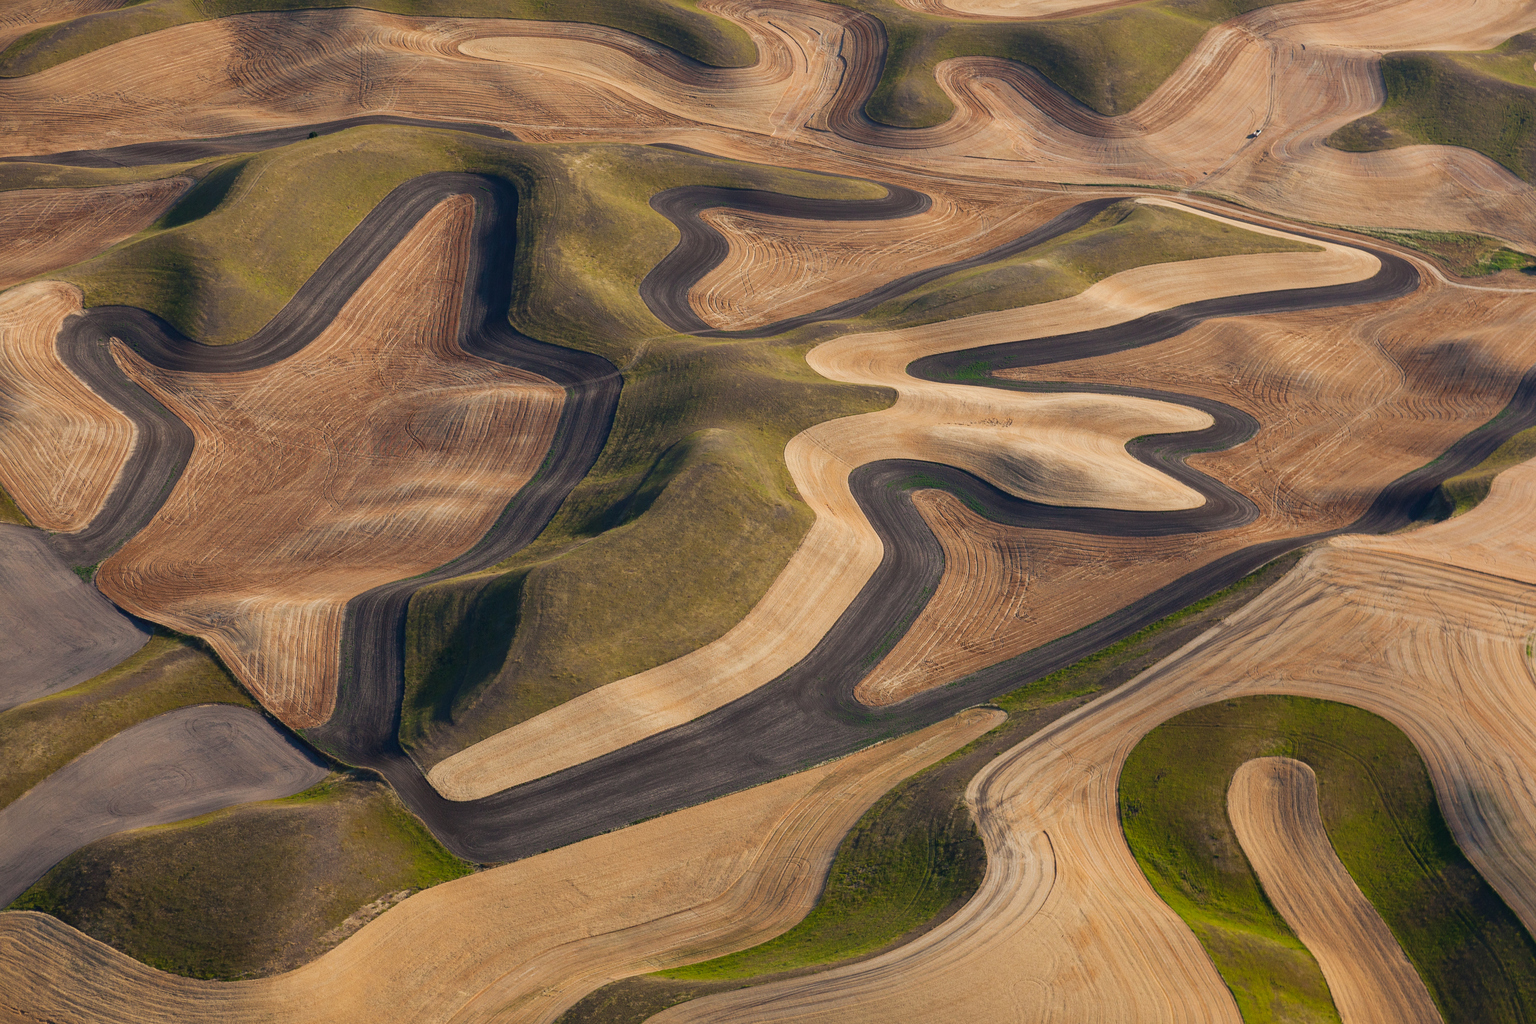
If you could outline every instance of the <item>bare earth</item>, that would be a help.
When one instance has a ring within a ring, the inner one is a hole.
[[[104,504],[134,446],[137,430],[129,418],[87,387],[62,363],[54,341],[65,319],[81,310],[81,294],[75,287],[56,282],[36,282],[0,294],[0,452],[0,482],[35,525],[49,530],[74,531],[87,526]]]
[[[88,842],[123,830],[183,820],[236,804],[291,795],[320,782],[328,773],[318,757],[284,735],[257,712],[227,705],[201,705],[173,711],[130,728],[78,757],[0,810],[0,907],[10,903],[57,862]]]
[[[0,913],[0,1020],[46,1017],[112,1022],[329,1022],[346,1006],[345,1019],[418,1024],[435,1021],[551,1021],[589,990],[614,979],[717,956],[757,944],[792,927],[813,905],[838,842],[869,805],[895,783],[984,733],[1002,719],[1000,712],[977,710],[800,774],[545,854],[434,887],[393,907],[322,958],[289,974],[251,982],[210,983],[159,973],[40,913]]]
[[[1235,833],[1268,898],[1317,959],[1344,1024],[1389,1021],[1416,1024],[1439,1024],[1442,1019],[1424,984],[1374,906],[1364,896],[1334,852],[1319,814],[1316,777],[1310,766],[1288,757],[1252,759],[1239,767],[1228,790],[1228,811]]]
[[[67,688],[92,677],[123,661],[147,642],[149,634],[122,613],[57,558],[38,530],[0,523],[0,636],[6,637],[5,656],[0,662],[0,711]]]
[[[265,706],[294,728],[324,723],[334,704],[344,606],[350,598],[377,585],[434,568],[473,546],[539,465],[550,443],[565,392],[541,377],[463,353],[456,342],[472,201],[458,196],[439,205],[408,234],[322,333],[301,352],[263,369],[220,374],[158,370],[120,345],[114,351],[125,372],[192,428],[197,448],[171,495],[149,525],[102,565],[97,580],[104,593],[137,614],[205,638]]]
[[[1118,822],[1117,779],[1125,757],[1148,730],[1185,710],[1246,694],[1288,693],[1349,703],[1386,718],[1408,735],[1425,757],[1442,810],[1460,847],[1527,926],[1536,925],[1536,682],[1526,650],[1536,611],[1536,552],[1527,541],[1536,525],[1536,463],[1502,473],[1485,503],[1468,514],[1432,528],[1381,538],[1348,535],[1319,548],[1275,586],[1233,616],[1120,689],[1070,714],[1002,756],[974,779],[968,793],[988,848],[989,866],[981,890],[961,912],[908,946],[869,961],[825,974],[702,999],[664,1012],[656,1021],[737,1021],[941,1019],[954,1021],[1010,1019],[1026,1004],[1035,1020],[1239,1021],[1230,995],[1192,935],[1153,892],[1126,847]]]
[[[1331,244],[1323,253],[1281,253],[1228,257],[1138,268],[1112,276],[1077,296],[1046,304],[903,330],[845,336],[817,347],[806,356],[812,368],[831,379],[894,388],[900,397],[890,410],[820,423],[790,440],[785,457],[798,492],[817,514],[813,527],[765,596],[737,626],[710,644],[677,660],[597,689],[470,747],[437,764],[427,777],[445,797],[470,800],[581,762],[699,716],[767,682],[806,656],[880,565],[883,547],[848,488],[848,474],[859,466],[882,459],[915,459],[960,466],[1019,496],[1057,505],[1139,509],[1178,509],[1200,505],[1200,495],[1130,456],[1124,443],[1141,434],[1201,429],[1212,422],[1207,414],[1182,406],[1136,398],[1086,394],[1027,394],[916,380],[904,368],[922,356],[999,341],[1045,336],[1117,323],[1186,302],[1296,284],[1319,285],[1359,280],[1375,274],[1380,262],[1365,252]]]
[[[191,178],[175,177],[119,185],[71,189],[20,189],[0,193],[0,289],[88,258],[149,226],[191,186]]]

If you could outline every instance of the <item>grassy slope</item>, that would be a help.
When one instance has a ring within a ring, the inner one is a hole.
[[[1082,228],[1007,260],[948,276],[884,304],[863,317],[883,328],[904,327],[947,320],[976,313],[1020,307],[1072,296],[1110,275],[1138,266],[1248,253],[1318,251],[1314,245],[1258,234],[1168,207],[1140,205],[1130,199],[1112,206]]]
[[[939,61],[959,56],[993,56],[1031,65],[1076,100],[1101,113],[1114,116],[1132,110],[1174,72],[1209,27],[1247,11],[1293,0],[1158,0],[1090,14],[1025,22],[938,17],[913,11],[892,0],[834,0],[880,20],[891,46],[882,77],[866,109],[873,119],[898,126],[919,127],[943,123],[954,109],[932,75]],[[725,19],[709,15],[685,0],[366,0],[352,5],[399,13],[564,20],[609,25],[667,45],[709,65],[740,68],[756,61],[755,49],[743,31]],[[41,29],[15,42],[0,57],[0,77],[30,74],[122,39],[192,21],[250,11],[349,6],[344,0],[151,0],[134,6]]]
[[[701,11],[694,0],[361,0],[148,0],[118,10],[82,17],[57,25],[43,27],[13,42],[0,56],[0,77],[15,77],[35,73],[122,40],[192,22],[252,12],[356,7],[413,16],[505,18],[590,23],[611,26],[671,47],[692,58],[715,66],[738,67],[754,64],[757,52],[746,33],[730,21]]]
[[[287,971],[319,955],[402,896],[466,874],[474,869],[449,854],[381,781],[334,775],[315,788],[288,799],[241,806],[173,825],[129,831],[90,844],[65,859],[9,907],[46,912],[154,967],[191,977],[232,979]]]
[[[1440,489],[1454,516],[1461,514],[1476,506],[1488,495],[1494,478],[1498,473],[1536,457],[1536,428],[1531,428],[1513,436],[1476,467],[1443,482]]]
[[[1350,226],[1348,230],[1380,238],[1431,256],[1452,272],[1462,277],[1481,277],[1507,270],[1521,270],[1527,273],[1536,273],[1536,257],[1507,248],[1499,239],[1473,233],[1394,230],[1387,230]]]
[[[1380,109],[1339,129],[1327,141],[1337,148],[1358,153],[1416,144],[1433,144],[1466,147],[1488,156],[1528,182],[1536,171],[1536,70],[1536,32],[1516,36],[1494,50],[1477,53],[1393,53],[1381,58],[1387,99]]]
[[[74,687],[0,713],[0,807],[7,804],[73,758],[131,726],[177,708],[206,703],[224,703],[252,707],[256,705],[224,669],[198,642],[160,633],[120,665]]]
[[[744,616],[788,558],[811,521],[779,468],[789,429],[841,414],[824,400],[797,352],[758,342],[678,343],[664,359],[659,350],[629,373],[615,436],[670,441],[638,482],[626,469],[621,499],[605,478],[608,454],[542,539],[495,574],[482,574],[424,589],[412,600],[407,642],[407,693],[400,736],[419,762],[432,765],[456,751],[610,681],[653,667],[711,641]],[[1130,266],[1247,252],[1305,250],[1311,246],[1247,232],[1179,211],[1126,203],[1112,208],[1084,228],[1005,263],[944,278],[849,323],[813,326],[795,336],[806,339],[857,328],[904,326],[1061,298]],[[660,563],[652,552],[668,550],[680,535],[690,538],[685,557]],[[746,410],[771,411],[771,426],[746,425],[741,416]],[[580,520],[576,502],[591,503],[591,516]],[[710,523],[682,534],[675,523]],[[704,433],[684,434],[694,424],[709,424]]]
[[[31,526],[30,521],[14,500],[4,489],[0,486],[0,523],[5,523],[26,526]]]
[[[562,1024],[635,1024],[671,1005],[707,994],[816,970],[906,942],[946,918],[972,897],[985,871],[984,852],[962,801],[970,779],[993,758],[1094,695],[1118,687],[1262,593],[1297,563],[1300,554],[1284,557],[1222,591],[1192,605],[1079,662],[997,700],[1010,717],[997,729],[895,788],[866,813],[839,848],[823,892],[812,912],[789,932],[749,950],[656,975],[626,979],[593,992],[560,1018]]]
[[[1322,818],[1338,855],[1399,940],[1449,1023],[1529,1020],[1536,1011],[1536,946],[1510,910],[1462,856],[1441,818],[1427,771],[1411,742],[1385,720],[1345,704],[1280,696],[1225,701],[1178,716],[1148,734],[1127,759],[1120,781],[1121,817],[1128,843],[1154,888],[1194,930],[1232,990],[1246,1022],[1338,1019],[1317,964],[1265,898],[1226,816],[1226,790],[1237,767],[1251,758],[1281,754],[1305,761],[1317,771]]]

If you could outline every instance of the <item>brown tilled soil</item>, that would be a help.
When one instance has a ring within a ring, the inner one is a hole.
[[[106,500],[132,450],[137,432],[131,420],[77,379],[59,357],[54,341],[65,319],[81,310],[79,290],[57,282],[36,282],[0,294],[0,452],[0,483],[36,527],[69,532],[86,527]]]
[[[126,184],[74,189],[19,189],[0,193],[0,290],[48,271],[82,261],[149,226],[192,184],[189,178],[175,177]]]
[[[1118,824],[1117,781],[1123,759],[1149,729],[1184,711],[1234,696],[1282,692],[1349,703],[1385,718],[1404,731],[1424,755],[1441,807],[1458,844],[1529,929],[1536,921],[1536,746],[1528,632],[1536,617],[1536,557],[1528,543],[1536,502],[1536,466],[1528,464],[1500,475],[1484,505],[1450,522],[1393,537],[1341,537],[1309,555],[1298,568],[1235,615],[1122,688],[1077,710],[1003,755],[974,780],[968,795],[988,850],[990,871],[976,897],[960,913],[918,941],[872,961],[817,976],[699,1000],[667,1011],[657,1021],[765,1022],[791,1019],[988,1021],[1009,1018],[1024,1001],[1039,1020],[1139,1019],[1239,1021],[1233,1000],[1188,928],[1156,897],[1126,847]],[[1495,545],[1507,554],[1498,575],[1479,570]]]
[[[892,785],[989,730],[1002,713],[976,710],[800,774],[526,860],[436,886],[399,904],[321,958],[296,971],[266,979],[215,986],[158,972],[39,913],[0,913],[0,1014],[73,1015],[104,1022],[283,1021],[293,1024],[334,1020],[338,1006],[360,1019],[416,1024],[503,1013],[516,1020],[551,1020],[591,989],[615,978],[708,958],[751,946],[789,928],[809,910],[843,833]]]
[[[1353,311],[1345,318],[1332,311],[1216,321],[1151,347],[1107,357],[999,373],[1007,379],[1111,383],[1133,380],[1137,385],[1218,399],[1252,414],[1262,424],[1255,439],[1226,451],[1192,456],[1189,462],[1256,501],[1262,517],[1246,527],[1221,533],[1151,539],[1096,537],[1008,527],[986,521],[953,498],[933,494],[918,501],[946,551],[946,576],[924,613],[856,692],[867,703],[887,703],[946,682],[1080,628],[1189,571],[1192,566],[1264,540],[1339,528],[1363,514],[1377,488],[1434,458],[1469,429],[1493,417],[1507,402],[1530,359],[1525,324],[1536,309],[1536,292],[1476,292],[1435,284],[1405,301]]]
[[[1268,898],[1318,961],[1343,1024],[1388,1020],[1405,1024],[1439,1024],[1442,1019],[1424,984],[1379,913],[1359,889],[1333,849],[1320,817],[1316,776],[1308,764],[1283,756],[1251,760],[1238,767],[1228,791],[1227,807],[1233,829]]]
[[[405,237],[324,331],[301,352],[263,369],[223,374],[160,371],[119,345],[114,351],[125,371],[191,427],[198,445],[175,490],[148,526],[101,566],[97,585],[126,609],[205,638],[268,709],[296,728],[326,721],[334,701],[343,610],[348,599],[379,584],[419,573],[451,559],[477,541],[545,456],[564,399],[563,390],[535,375],[467,355],[457,345],[457,325],[472,204],[466,196],[441,203]]]

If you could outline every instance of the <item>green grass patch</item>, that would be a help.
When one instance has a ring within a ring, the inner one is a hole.
[[[1010,713],[1007,720],[989,733],[900,784],[875,804],[841,843],[815,909],[790,931],[753,949],[649,976],[625,979],[591,993],[560,1018],[560,1024],[638,1024],[667,1007],[708,994],[818,970],[906,942],[947,918],[973,896],[985,872],[984,850],[962,799],[971,779],[996,756],[1094,695],[1121,685],[1262,593],[1300,560],[1299,552],[1278,559],[1238,582],[1061,671],[994,701]]]
[[[1387,721],[1349,705],[1287,696],[1265,696],[1226,701],[1177,716],[1148,734],[1128,757],[1120,778],[1119,807],[1127,842],[1155,891],[1191,926],[1234,995],[1246,1022],[1339,1019],[1317,963],[1269,902],[1241,849],[1226,814],[1226,790],[1238,766],[1254,757],[1282,755],[1305,761],[1317,772],[1322,819],[1341,861],[1393,931],[1448,1022],[1524,1021],[1536,1014],[1536,945],[1501,899],[1466,861],[1441,817],[1427,770],[1412,743]]]
[[[1383,239],[1432,257],[1452,272],[1464,277],[1485,276],[1507,270],[1518,270],[1536,274],[1536,257],[1510,249],[1499,239],[1473,233],[1391,230],[1350,226],[1346,230]]]
[[[382,781],[334,775],[313,789],[290,799],[241,806],[172,825],[128,831],[90,844],[66,858],[8,908],[46,912],[153,967],[190,977],[222,979],[263,976],[293,969],[326,951],[403,896],[470,873],[474,868],[449,854]]]
[[[1497,50],[1480,54],[1394,53],[1383,56],[1381,64],[1387,99],[1380,109],[1339,129],[1328,139],[1329,144],[1344,151],[1365,152],[1418,144],[1458,146],[1478,151],[1529,182],[1536,167],[1536,74],[1530,68],[1536,52],[1536,32],[1513,38]],[[1526,71],[1516,75],[1512,69],[1523,61]]]
[[[85,751],[132,726],[172,710],[197,704],[220,703],[251,707],[257,706],[201,642],[160,630],[144,647],[117,666],[74,687],[0,712],[0,807],[7,804]]]
[[[1489,494],[1493,480],[1499,473],[1536,457],[1536,428],[1530,428],[1513,436],[1476,467],[1444,481],[1439,490],[1452,510],[1452,515],[1459,515],[1478,505]]]
[[[28,518],[4,488],[0,486],[0,523],[28,526],[32,525]]]
[[[148,0],[116,10],[84,16],[56,25],[42,27],[15,41],[0,54],[0,78],[33,74],[117,42],[180,25],[246,13],[352,7],[420,17],[474,17],[576,22],[612,26],[664,45],[704,63],[722,67],[745,67],[757,61],[755,48],[744,31],[732,22],[701,10],[693,0],[361,0]]]
[[[862,319],[885,328],[911,326],[1052,301],[1078,294],[1105,277],[1139,266],[1252,253],[1321,251],[1309,243],[1260,234],[1184,211],[1126,200],[1108,208],[1084,226],[1009,259],[946,276],[881,305]],[[982,361],[962,369],[960,379],[983,379],[991,368]]]

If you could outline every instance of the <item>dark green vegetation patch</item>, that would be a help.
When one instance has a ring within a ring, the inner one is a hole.
[[[1348,227],[1351,231],[1383,239],[1432,257],[1454,273],[1464,277],[1481,277],[1507,270],[1520,270],[1526,273],[1536,273],[1536,257],[1509,248],[1499,239],[1473,233],[1389,230],[1372,228]]]
[[[896,787],[869,810],[840,845],[817,905],[805,919],[782,935],[749,950],[655,975],[625,979],[594,991],[560,1017],[560,1024],[636,1024],[670,1006],[702,996],[847,963],[905,943],[940,923],[966,903],[979,886],[985,869],[984,850],[962,799],[971,779],[995,757],[1097,694],[1117,688],[1257,597],[1300,561],[1299,552],[1273,562],[1227,588],[1169,616],[1088,657],[995,701],[1010,715],[1001,726]]]
[[[1339,858],[1390,928],[1423,979],[1448,1024],[1528,1021],[1536,1017],[1536,945],[1498,895],[1467,862],[1443,822],[1427,770],[1412,743],[1388,721],[1348,705],[1286,696],[1260,696],[1222,702],[1177,716],[1148,734],[1128,757],[1120,779],[1120,816],[1129,846],[1155,890],[1190,926],[1223,976],[1247,1022],[1338,1020],[1331,997],[1315,961],[1265,897],[1226,816],[1226,791],[1238,766],[1255,757],[1286,756],[1306,762],[1316,771],[1321,817]]]
[[[4,806],[84,752],[128,728],[175,709],[201,704],[222,703],[255,708],[255,703],[202,642],[162,630],[120,665],[69,689],[22,704],[0,714],[0,806]]]
[[[1434,144],[1464,147],[1482,153],[1529,182],[1536,171],[1536,70],[1536,32],[1513,37],[1495,50],[1469,54],[1437,53],[1390,53],[1381,59],[1387,99],[1380,109],[1339,129],[1327,141],[1336,148],[1357,153],[1417,144]]]
[[[1536,428],[1531,428],[1513,436],[1476,467],[1443,481],[1440,492],[1453,515],[1459,515],[1476,506],[1489,494],[1494,478],[1499,473],[1536,457]]]
[[[31,526],[30,520],[3,487],[0,487],[0,523],[5,523],[23,526]]]
[[[410,893],[469,873],[474,869],[446,852],[383,782],[348,776],[333,776],[313,789],[287,799],[243,806],[177,824],[130,831],[91,843],[65,859],[8,908],[46,912],[154,967],[190,977],[228,979],[263,976],[289,970],[316,957]]]

